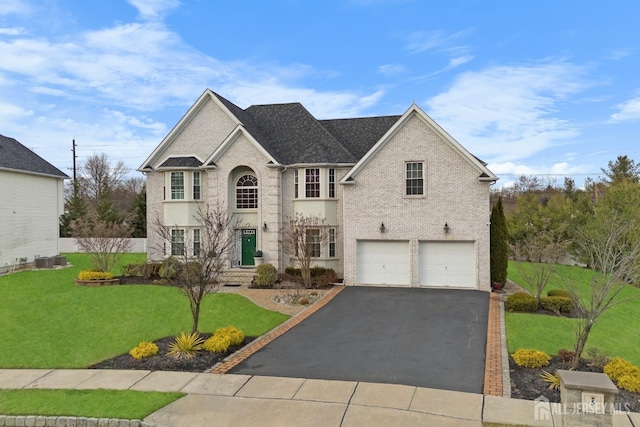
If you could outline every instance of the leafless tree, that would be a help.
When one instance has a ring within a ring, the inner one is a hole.
[[[327,245],[329,238],[329,231],[324,218],[312,215],[306,216],[297,212],[294,216],[286,218],[282,230],[282,237],[283,251],[290,256],[294,262],[296,267],[300,268],[303,282],[305,286],[311,285],[311,269],[312,259],[321,255],[323,248]]]
[[[517,268],[522,277],[529,286],[534,289],[536,298],[539,304],[545,288],[555,273],[555,266],[559,261],[567,252],[568,242],[561,240],[557,237],[543,231],[535,230],[530,230],[523,238],[515,243],[512,247],[513,258],[517,261],[525,261],[528,263],[516,263]]]
[[[578,367],[579,361],[590,333],[599,320],[602,314],[611,308],[629,300],[621,295],[630,278],[636,277],[640,271],[640,265],[637,261],[640,257],[640,240],[629,237],[629,233],[634,227],[633,221],[618,221],[605,218],[591,226],[580,231],[577,242],[581,255],[586,259],[593,270],[593,276],[585,289],[578,289],[575,278],[567,278],[567,287],[572,292],[577,316],[575,327],[576,342],[574,348],[575,353],[572,363],[574,369]]]
[[[72,235],[83,252],[88,253],[94,267],[100,271],[109,272],[113,268],[120,257],[131,248],[131,242],[129,239],[132,230],[128,226],[115,223],[100,221],[98,217],[98,213],[94,210],[90,210],[86,218],[79,218],[71,223]]]
[[[170,283],[180,289],[183,294],[188,298],[193,321],[192,331],[197,332],[198,328],[202,302],[207,295],[217,292],[219,288],[221,275],[228,262],[228,255],[234,245],[233,231],[238,224],[232,221],[226,210],[219,206],[212,208],[206,206],[201,208],[196,217],[199,226],[186,232],[183,227],[164,225],[159,217],[155,219],[153,227],[163,240],[159,249],[161,253],[165,253],[165,243],[170,248],[167,252],[179,260],[180,265]],[[175,230],[183,230],[177,234]],[[194,230],[198,231],[194,237]]]
[[[105,191],[111,191],[117,187],[123,178],[129,171],[123,161],[118,161],[112,165],[108,157],[105,153],[90,155],[80,168],[80,173],[77,179],[79,190],[84,195],[91,201],[99,200]]]

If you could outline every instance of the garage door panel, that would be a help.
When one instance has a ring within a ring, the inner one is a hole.
[[[406,286],[410,285],[410,268],[409,243],[405,241],[359,241],[357,244],[358,251],[357,260],[357,282],[360,284],[374,284]]]
[[[477,287],[476,279],[475,246],[474,242],[420,242],[419,247],[419,270],[420,284],[424,286],[454,287],[473,288]]]

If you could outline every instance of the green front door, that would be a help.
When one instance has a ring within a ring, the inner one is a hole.
[[[254,260],[253,256],[256,249],[256,229],[242,229],[242,266],[254,266]]]

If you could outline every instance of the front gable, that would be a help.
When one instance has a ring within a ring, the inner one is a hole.
[[[382,150],[392,141],[396,139],[396,135],[406,127],[408,123],[417,120],[439,141],[437,143],[443,144],[452,154],[460,157],[472,167],[477,173],[477,178],[481,181],[495,182],[497,178],[482,162],[472,155],[453,138],[421,109],[414,103],[405,113],[385,134],[359,161],[344,177],[340,183],[342,184],[351,185],[355,184],[358,175],[378,154]],[[404,154],[409,156],[406,160],[410,160],[411,152],[404,151]],[[422,147],[417,146],[412,149],[422,150]],[[411,148],[405,146],[405,150]],[[426,140],[433,140],[433,138],[429,138]]]
[[[241,124],[239,120],[211,90],[207,89],[193,105],[145,161],[138,170],[143,172],[155,169],[165,162],[170,158],[177,157],[194,157],[200,159],[205,159],[210,156],[235,128]]]

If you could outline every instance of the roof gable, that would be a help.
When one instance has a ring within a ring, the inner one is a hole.
[[[20,143],[15,139],[0,135],[0,169],[6,169],[42,175],[46,175],[62,179],[70,178],[67,175]]]
[[[369,162],[392,138],[397,133],[399,129],[413,117],[417,117],[421,120],[437,134],[441,137],[443,141],[464,158],[473,168],[477,170],[479,180],[484,181],[495,181],[498,179],[486,166],[486,164],[474,156],[463,147],[419,107],[414,103],[387,131],[375,144],[343,178],[340,182],[344,184],[353,184],[357,175]]]

